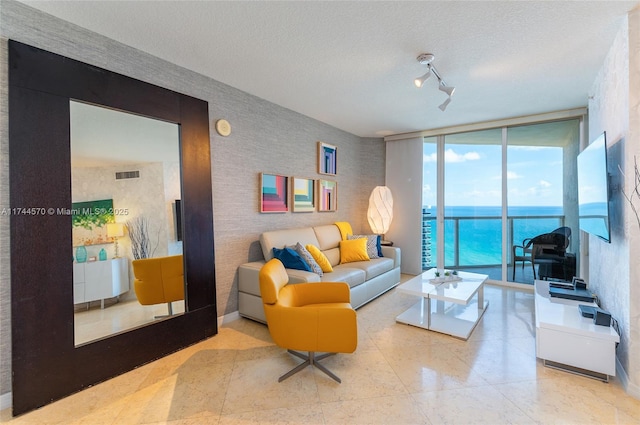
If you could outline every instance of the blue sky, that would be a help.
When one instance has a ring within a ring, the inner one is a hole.
[[[501,206],[501,145],[457,144],[445,144],[445,206]],[[507,150],[507,168],[508,202],[509,206],[562,206],[563,177],[562,164],[562,147],[509,146]],[[423,205],[436,205],[436,145],[432,143],[425,143],[423,153],[424,178],[423,183]]]

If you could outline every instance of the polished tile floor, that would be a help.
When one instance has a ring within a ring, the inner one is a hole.
[[[100,303],[96,302],[88,309],[83,309],[83,305],[77,305],[74,315],[74,332],[76,345],[82,344],[130,329],[149,324],[157,320],[155,316],[168,315],[168,304],[142,305],[135,299],[115,303],[111,301],[106,304],[105,308],[100,308]],[[184,313],[184,301],[177,301],[172,303],[173,315]]]
[[[468,341],[396,323],[393,318],[415,302],[415,298],[393,290],[358,310],[359,346],[355,353],[333,356],[322,361],[344,381],[340,385],[316,369],[308,368],[281,383],[276,382],[278,377],[299,361],[273,344],[266,326],[244,319],[234,321],[221,327],[217,336],[21,417],[11,418],[9,410],[0,412],[0,422],[14,424],[324,424],[603,424],[640,424],[640,401],[626,395],[615,377],[609,384],[544,367],[535,357],[533,293],[515,289],[487,286],[484,295],[490,302],[487,312]]]

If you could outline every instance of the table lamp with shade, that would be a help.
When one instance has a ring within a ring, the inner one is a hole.
[[[392,245],[392,243],[384,240],[383,235],[388,231],[393,218],[393,198],[390,189],[385,186],[376,186],[370,195],[367,216],[369,224],[374,234],[380,235],[382,240],[381,243],[384,245]]]
[[[114,258],[119,258],[118,251],[118,237],[124,236],[124,225],[121,223],[107,223],[107,236],[114,238],[115,249],[115,253]]]

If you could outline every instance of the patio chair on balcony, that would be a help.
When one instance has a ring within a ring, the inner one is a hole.
[[[532,238],[527,238],[523,240],[521,245],[513,245],[512,249],[513,267],[513,272],[512,281],[515,281],[515,272],[518,260],[522,262],[522,267],[523,271],[525,262],[532,262]],[[534,270],[534,278],[535,276],[535,268]]]
[[[542,279],[554,278],[555,279],[570,280],[575,273],[575,254],[567,253],[566,251],[570,244],[571,236],[571,229],[568,227],[561,227],[549,233],[540,235],[535,237],[531,240],[532,251],[531,252],[531,260],[533,269],[534,279],[536,279],[536,264],[538,267],[538,276]]]

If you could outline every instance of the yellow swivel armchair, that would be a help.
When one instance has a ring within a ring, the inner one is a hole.
[[[184,300],[184,277],[183,256],[181,255],[164,257],[141,259],[132,261],[134,276],[135,274],[134,289],[140,305],[149,305],[167,303],[168,307],[168,316],[156,316],[155,318],[167,317],[173,315],[172,302],[175,301]]]
[[[310,365],[314,366],[340,383],[340,379],[317,361],[337,353],[353,353],[357,346],[357,324],[356,313],[350,304],[350,292],[348,284],[343,282],[327,282],[305,283],[288,285],[288,276],[282,263],[277,259],[272,259],[261,268],[259,276],[261,294],[269,331],[275,343],[305,361],[279,378],[280,382]],[[315,352],[322,352],[326,354],[316,356]],[[293,350],[306,351],[307,355]]]

